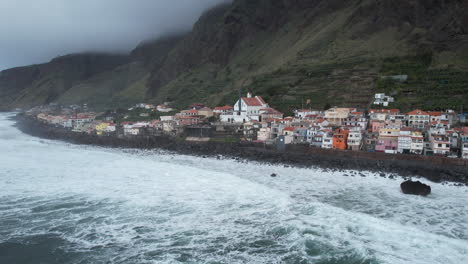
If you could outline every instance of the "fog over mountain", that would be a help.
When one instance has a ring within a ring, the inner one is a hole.
[[[215,5],[229,0],[120,0],[82,0],[74,1],[52,0],[0,0],[0,70],[17,66],[45,62],[56,56],[87,51],[127,52],[143,40],[160,36],[166,33],[189,30],[203,11]]]

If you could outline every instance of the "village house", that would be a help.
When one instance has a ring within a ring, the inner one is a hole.
[[[397,152],[400,153],[409,154],[411,150],[412,138],[412,129],[410,128],[401,128],[399,132],[398,141],[398,148]]]
[[[107,135],[116,131],[116,126],[113,122],[105,121],[106,122],[101,122],[97,123],[95,127],[96,133],[98,135]]]
[[[397,127],[401,128],[406,126],[406,117],[404,114],[396,113],[391,113],[388,117],[385,123],[387,126]]]
[[[310,141],[310,145],[314,147],[322,147],[323,139],[323,137],[325,133],[324,131],[319,131],[313,135],[313,136]]]
[[[374,95],[374,100],[373,104],[376,105],[389,106],[389,104],[394,102],[394,97],[385,95],[385,93],[378,93]]]
[[[215,107],[213,111],[214,113],[214,114],[218,115],[225,114],[232,114],[232,113],[234,109],[232,106],[226,106],[228,105],[220,107]]]
[[[363,112],[352,112],[348,115],[350,116],[344,120],[344,126],[351,127],[360,127],[362,131],[363,130],[367,130],[368,123],[369,123]]]
[[[307,141],[307,134],[308,128],[306,127],[294,127],[294,143],[297,144],[306,143]]]
[[[394,127],[384,127],[379,129],[379,135],[375,150],[379,152],[383,152],[393,154],[397,153],[398,147],[398,143],[400,132],[400,128]]]
[[[122,125],[123,125],[124,133],[125,136],[135,136],[140,135],[145,128],[149,127],[149,122],[139,122],[135,123],[131,122],[123,122]]]
[[[321,147],[325,149],[331,149],[333,148],[333,144],[334,138],[333,133],[330,131],[325,131],[325,132],[322,137],[322,143]]]
[[[284,143],[287,144],[291,144],[293,142],[294,138],[294,128],[292,127],[286,127],[283,129]]]
[[[443,112],[442,112],[440,120],[443,122],[447,122],[448,123],[450,127],[454,126],[459,120],[458,116],[454,110],[450,110],[450,109]]]
[[[430,117],[430,122],[433,123],[437,123],[441,121],[442,112],[438,111],[432,111],[428,112],[428,113]]]
[[[468,159],[468,128],[465,128],[464,132],[460,134],[460,143],[461,157],[464,159]]]
[[[408,123],[408,127],[409,126],[416,129],[424,129],[429,125],[430,121],[430,116],[427,112],[417,109],[406,114]]]
[[[398,137],[400,133],[400,128],[396,127],[382,127],[384,128],[380,128],[378,134],[379,132],[379,137]]]
[[[375,147],[375,151],[379,152],[383,152],[391,154],[396,154],[398,149],[398,137],[379,137],[377,141],[377,143]]]
[[[273,138],[271,138],[271,127],[261,127],[257,133],[257,140],[262,142],[266,142]]]
[[[332,125],[336,126],[340,126],[344,124],[344,122],[349,116],[351,112],[356,112],[356,109],[350,108],[340,108],[334,107],[325,111],[325,119]]]
[[[386,126],[385,121],[379,120],[375,120],[377,121],[371,121],[371,132],[374,133],[379,133],[380,129],[384,128]]]
[[[347,150],[347,144],[349,132],[349,130],[347,130],[339,128],[340,129],[335,130],[333,134],[333,149]]]
[[[178,126],[182,127],[194,125],[204,123],[204,118],[198,115],[179,115],[181,116],[176,116],[176,119]]]
[[[315,119],[312,123],[311,126],[317,126],[323,129],[324,128],[330,127],[330,122],[322,118],[317,118],[319,119]]]
[[[264,109],[260,109],[260,119],[264,121],[266,120],[273,119],[283,119],[284,114],[272,108],[262,108]]]
[[[195,109],[190,109],[188,110],[184,110],[177,114],[176,113],[176,117],[179,116],[199,116],[199,110]]]
[[[421,132],[422,131],[412,131],[411,133],[411,137],[412,141],[411,146],[410,153],[420,155],[423,153],[424,147],[424,138]]]
[[[298,110],[294,110],[294,114],[296,118],[303,119],[309,116],[317,116],[322,114],[322,111],[317,110],[305,109],[296,109]]]
[[[435,155],[442,155],[444,156],[449,154],[450,152],[450,146],[451,144],[449,138],[445,135],[432,135],[431,146],[432,149]]]
[[[282,135],[283,135],[283,129],[288,126],[285,123],[278,120],[271,124],[271,139],[275,139]]]
[[[154,135],[155,134],[159,132],[163,131],[163,122],[159,120],[154,120],[149,122],[149,129],[150,127]]]
[[[308,127],[307,132],[307,140],[308,142],[312,142],[313,137],[320,131],[320,127],[318,126],[314,126],[312,125]]]
[[[159,104],[156,108],[157,111],[160,112],[166,113],[174,111],[174,109],[166,105],[162,104],[160,106]]]
[[[244,137],[247,141],[257,141],[257,134],[261,127],[261,124],[257,121],[251,121],[243,124],[243,129],[242,129]]]
[[[400,110],[396,109],[370,109],[369,112],[369,119],[372,121],[384,121],[388,120],[389,116],[394,115],[398,115],[400,112]]]
[[[358,126],[357,128],[359,129],[351,129],[349,132],[347,142],[347,149],[355,151],[357,151],[361,149],[363,141],[363,134],[360,128]]]
[[[129,109],[130,111],[136,108],[137,109],[142,109],[151,110],[155,109],[155,106],[151,104],[144,103],[140,103],[134,106],[134,107]]]
[[[209,118],[215,115],[214,114],[214,113],[212,109],[208,107],[204,107],[200,109],[199,108],[198,113],[199,115],[205,117],[205,118]]]
[[[96,114],[94,113],[80,113],[76,114],[71,116],[72,117],[66,118],[64,120],[63,126],[69,128],[73,128],[79,125],[80,125],[94,121],[96,117]]]
[[[238,123],[244,123],[250,121],[261,121],[261,117],[260,110],[265,108],[269,108],[269,105],[264,101],[262,97],[258,96],[253,97],[249,92],[246,97],[242,97],[235,103],[234,108],[234,112],[230,113],[221,114],[220,118],[221,122]]]

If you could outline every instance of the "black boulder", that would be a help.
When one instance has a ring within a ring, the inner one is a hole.
[[[428,185],[424,184],[419,181],[414,182],[414,181],[409,180],[404,182],[400,184],[401,189],[404,194],[408,194],[426,196],[430,194],[431,192],[431,187]]]

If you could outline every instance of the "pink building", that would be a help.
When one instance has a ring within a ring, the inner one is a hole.
[[[371,122],[371,128],[373,133],[378,133],[382,127],[383,128],[384,128],[386,124],[384,123],[386,122],[380,121],[375,121]]]
[[[383,152],[393,154],[397,153],[398,147],[398,137],[380,137],[377,142],[375,149],[378,152]]]

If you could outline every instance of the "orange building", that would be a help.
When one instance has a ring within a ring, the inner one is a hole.
[[[333,149],[347,150],[347,142],[349,131],[350,130],[345,130],[340,128],[340,129],[335,130],[333,137]]]

